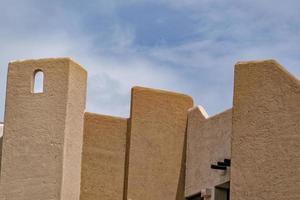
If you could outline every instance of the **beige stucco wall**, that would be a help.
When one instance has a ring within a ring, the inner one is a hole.
[[[231,185],[231,200],[251,200],[255,199],[260,200],[269,200],[281,199],[296,200],[300,200],[300,110],[300,82],[273,60],[268,61],[246,62],[237,63],[235,70],[234,102],[233,111],[233,129],[232,152]]]
[[[48,200],[60,200],[79,199],[80,185],[80,173],[81,151],[83,128],[83,117],[85,104],[86,88],[86,71],[69,59],[63,58],[61,59],[46,59],[22,61],[13,62],[9,64],[6,98],[2,164],[1,175],[1,189],[2,197],[6,200],[35,200],[39,199]],[[44,72],[44,93],[34,94],[32,90],[34,73],[38,68]]]
[[[3,125],[1,121],[0,123],[0,135],[2,138],[3,134]]]
[[[174,200],[183,200],[184,195],[189,196],[201,191],[212,192],[212,200],[214,193],[213,187],[231,180],[231,200],[274,199],[296,200],[300,199],[300,90],[300,82],[275,61],[240,62],[236,65],[233,108],[210,118],[198,107],[191,109],[193,102],[189,96],[160,90],[138,87],[132,88],[131,111],[130,119],[119,118],[88,113],[84,115],[87,71],[68,58],[20,61],[9,63],[5,111],[5,123],[1,161],[0,200],[78,200],[81,191],[81,200],[118,200],[151,200],[155,199]],[[45,73],[44,93],[32,94],[34,70],[41,69]],[[209,166],[225,158],[232,158],[232,167],[226,171],[213,170]],[[0,123],[0,136],[3,129]]]
[[[133,87],[132,92],[130,134],[130,143],[128,169],[127,199],[134,200],[151,200],[156,199],[173,200],[178,199],[182,200],[184,197],[184,182],[185,142],[187,118],[187,110],[193,106],[193,102],[191,98],[185,95],[158,90],[138,87]]]
[[[87,113],[85,114],[84,139],[83,147],[82,166],[81,193],[80,200],[94,200],[98,199],[105,200],[123,200],[123,196],[125,165],[126,142],[127,126],[127,119]]]
[[[2,122],[0,122],[0,173],[1,171],[1,165],[2,151],[3,136],[3,127],[4,129]]]
[[[74,199],[75,200],[79,199],[80,194],[81,168],[81,158],[83,138],[84,114],[86,103],[87,76],[87,72],[83,68],[73,61],[67,60],[69,66],[69,70],[67,98],[66,116],[65,123],[64,152],[63,169],[63,173],[61,195],[61,199],[64,200]]]
[[[185,195],[190,196],[198,193],[202,191],[211,191],[212,196],[214,196],[214,187],[223,183],[229,181],[230,171],[230,167],[226,171],[211,169],[211,164],[215,164],[219,161],[223,161],[225,158],[230,160],[231,154],[231,142],[232,120],[232,111],[231,109],[209,118],[203,108],[195,107],[189,111],[188,119],[187,138],[187,149],[186,172],[186,178]]]

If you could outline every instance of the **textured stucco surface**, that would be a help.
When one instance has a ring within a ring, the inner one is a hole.
[[[239,63],[236,65],[235,72],[234,102],[233,111],[233,128],[232,151],[231,186],[231,200],[273,200],[277,199],[300,200],[300,110],[300,85],[299,81],[281,67],[279,64],[272,60],[264,61]]]
[[[87,76],[87,72],[83,68],[73,61],[69,61],[69,69],[67,101],[66,113],[64,145],[63,174],[61,194],[61,199],[64,200],[74,199],[75,200],[79,199],[80,194],[81,168],[81,160],[83,137],[84,115],[86,100]]]
[[[3,125],[1,121],[0,123],[0,134],[1,138],[3,134]]]
[[[222,161],[226,158],[231,158],[231,142],[232,120],[232,111],[231,109],[217,115],[208,118],[198,106],[189,111],[188,119],[187,138],[187,149],[186,172],[186,176],[185,195],[190,196],[198,193],[202,190],[211,189],[213,192],[214,187],[223,183],[229,181],[230,171],[229,169],[225,171],[211,169],[211,164],[215,164],[219,161]]]
[[[9,63],[6,97],[4,135],[0,141],[3,148],[0,154],[1,161],[0,200],[131,200],[183,200],[187,196],[200,192],[207,194],[206,199],[214,199],[214,186],[227,188],[227,184],[219,185],[231,180],[231,200],[273,200],[277,199],[300,200],[300,81],[294,77],[273,60],[237,63],[235,70],[234,101],[233,108],[217,115],[209,118],[201,107],[193,107],[193,101],[189,96],[160,90],[138,87],[132,88],[131,111],[130,119],[107,116],[90,113],[84,113],[85,105],[87,73],[81,66],[67,58],[20,61]],[[32,94],[34,72],[38,70],[44,71],[44,93]],[[232,167],[227,172],[211,169],[210,165],[222,160],[231,157]],[[3,130],[0,123],[0,137]]]
[[[120,118],[89,113],[85,113],[85,118],[83,147],[82,164],[81,193],[80,200],[94,200],[98,199],[105,200],[123,200],[124,177],[125,171],[126,136],[127,132],[127,119]]]
[[[191,98],[185,95],[158,90],[139,87],[133,87],[132,92],[130,134],[129,164],[128,169],[127,199],[134,200],[151,200],[156,199],[173,200],[178,199],[182,200],[184,196],[184,182],[185,142],[187,118],[187,112],[189,108],[193,107],[193,102]]]
[[[3,199],[8,200],[60,200],[79,199],[80,185],[80,174],[81,152],[83,129],[83,117],[85,104],[86,88],[86,79],[87,75],[85,70],[67,58],[60,59],[46,59],[22,61],[22,62],[17,61],[9,64],[6,98],[2,164],[1,175],[1,193]],[[34,73],[38,68],[44,72],[44,93],[36,94],[32,93],[33,81]]]
[[[3,136],[3,125],[1,121],[0,123],[0,173],[1,171],[1,165],[2,151]]]

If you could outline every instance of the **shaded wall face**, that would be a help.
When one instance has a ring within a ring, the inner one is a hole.
[[[1,171],[1,165],[2,151],[3,137],[3,124],[0,124],[0,173]]]
[[[274,199],[283,199],[296,200],[300,199],[300,116],[300,81],[293,77],[274,61],[265,61],[263,62],[255,62],[241,63],[237,64],[235,71],[235,82],[234,97],[233,120],[232,158],[231,181],[231,200]]]
[[[123,200],[125,172],[126,135],[127,133],[127,119],[113,117],[89,113],[85,113],[84,135],[83,144],[82,161],[81,184],[81,193],[80,200],[94,200],[98,199],[105,200]]]
[[[187,110],[193,106],[192,100],[189,96],[162,91],[144,88],[136,87],[132,89],[132,98],[130,128],[130,136],[128,168],[127,199],[137,200],[138,199],[149,200],[158,199],[171,200],[178,199],[182,200],[184,197],[184,175],[185,153],[185,142],[187,118]]]
[[[3,134],[3,124],[0,124],[0,136],[4,135]]]
[[[218,161],[223,161],[225,158],[230,160],[231,154],[232,109],[231,109],[210,118],[206,118],[206,117],[197,106],[196,107],[189,111],[188,119],[187,138],[187,149],[186,172],[186,177],[185,196],[191,196],[202,191],[211,191],[211,195],[214,196],[214,187],[221,184],[229,181],[230,177],[230,167],[226,171],[211,169],[211,164],[217,164]]]
[[[68,59],[42,59],[11,63],[9,67],[6,98],[4,135],[1,176],[1,194],[4,199],[9,200],[31,200],[35,199],[54,200],[79,199],[80,166],[81,156],[80,152],[83,126],[83,115],[85,103],[86,72],[79,66]],[[36,70],[42,70],[44,73],[44,92],[38,94],[32,93],[34,74]],[[76,99],[70,98],[70,92],[72,92]],[[76,83],[71,82],[76,78]]]

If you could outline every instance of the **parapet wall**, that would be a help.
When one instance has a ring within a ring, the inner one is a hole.
[[[184,199],[184,183],[185,161],[185,143],[186,133],[187,115],[188,109],[193,106],[193,100],[188,96],[171,92],[138,87],[134,87],[132,91],[130,125],[130,137],[128,167],[127,198],[132,200],[137,199],[142,199],[146,200],[159,199],[170,199]]]
[[[259,199],[283,199],[296,200],[300,199],[300,92],[300,81],[294,77],[275,61],[271,60],[269,61],[257,62],[237,63],[235,70],[235,81],[233,111],[232,155],[231,184],[231,200],[242,200]]]
[[[98,199],[107,200],[111,199],[118,200],[123,200],[125,173],[125,164],[127,133],[127,119],[101,115],[90,113],[85,113],[84,124],[84,133],[82,155],[81,189],[81,200],[87,200]]]

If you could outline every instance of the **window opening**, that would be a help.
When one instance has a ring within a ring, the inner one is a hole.
[[[33,93],[43,93],[44,91],[44,75],[43,71],[39,70],[36,70],[34,73],[33,89]]]

